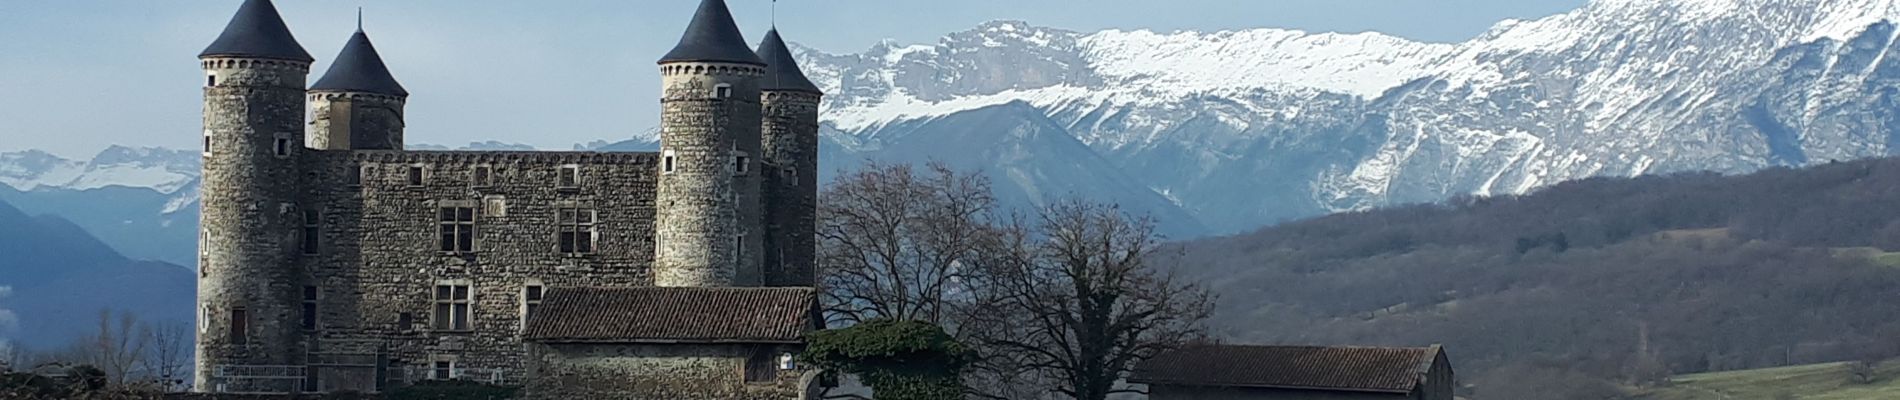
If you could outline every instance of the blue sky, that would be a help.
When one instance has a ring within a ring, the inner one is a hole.
[[[483,139],[558,148],[593,140],[618,140],[653,127],[658,114],[653,60],[673,45],[696,4],[695,0],[557,0],[533,2],[490,0],[423,0],[399,1],[276,0],[294,34],[318,61],[311,78],[314,82],[354,28],[356,6],[366,7],[366,28],[399,80],[411,91],[408,136],[411,143],[460,144]],[[0,0],[0,152],[36,148],[71,157],[86,157],[109,144],[190,148],[201,129],[199,79],[195,55],[216,36],[241,0]],[[777,22],[789,40],[834,53],[858,52],[883,39],[922,44],[990,20],[1006,19],[1082,31],[1106,29],[1209,30],[1272,27],[1345,32],[1378,31],[1419,40],[1455,43],[1477,35],[1499,20],[1536,18],[1576,8],[1586,0],[781,0]],[[755,42],[772,23],[772,3],[767,0],[728,0],[749,39]]]

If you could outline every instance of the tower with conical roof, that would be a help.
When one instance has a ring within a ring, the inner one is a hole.
[[[218,38],[198,56],[205,71],[203,158],[201,190],[201,233],[198,294],[199,331],[196,343],[196,389],[203,391],[267,391],[272,388],[229,387],[212,379],[220,367],[236,365],[292,365],[302,362],[297,354],[300,332],[283,317],[296,313],[301,276],[296,263],[299,252],[289,232],[295,232],[303,217],[297,206],[300,157],[304,157],[305,83],[313,58],[297,43],[270,0],[246,0]]]
[[[816,285],[815,266],[815,230],[817,188],[818,106],[823,94],[804,74],[778,31],[776,27],[768,32],[757,53],[768,65],[761,83],[762,101],[762,158],[773,169],[763,188],[766,231],[763,267],[767,286],[812,286]]]
[[[404,145],[404,109],[408,93],[392,75],[367,35],[362,29],[359,21],[358,29],[349,39],[326,73],[309,88],[309,100],[314,113],[310,122],[311,148],[324,150],[401,150]]]
[[[662,76],[661,156],[656,195],[654,285],[684,287],[753,286],[763,284],[757,255],[761,253],[764,233],[760,197],[760,81],[767,67],[745,41],[723,0],[703,0],[678,45],[658,61]]]

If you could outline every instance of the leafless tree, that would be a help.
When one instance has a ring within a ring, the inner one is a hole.
[[[858,170],[844,174],[823,192],[819,210],[819,264],[829,317],[840,323],[855,323],[877,318],[926,321],[953,329],[954,297],[964,293],[968,262],[984,245],[992,228],[990,222],[996,205],[988,180],[979,175],[961,173],[937,162],[920,171],[909,165],[871,163]]]
[[[98,319],[97,332],[81,344],[86,363],[105,371],[110,382],[114,384],[123,384],[131,378],[147,353],[149,336],[142,332],[137,318],[129,312],[119,312],[116,317],[110,310],[100,310]]]
[[[140,331],[146,343],[146,353],[139,359],[143,377],[153,382],[163,391],[181,391],[188,388],[192,351],[193,337],[190,326],[183,322],[172,321],[168,322],[149,322],[142,324]]]
[[[1114,393],[1133,392],[1119,382],[1138,362],[1206,335],[1204,321],[1212,314],[1212,295],[1201,286],[1180,282],[1154,262],[1165,259],[1158,253],[1163,239],[1156,231],[1153,218],[1129,216],[1116,206],[1077,201],[1063,201],[1044,208],[1034,226],[1019,223],[997,242],[998,247],[984,251],[983,273],[972,274],[979,299],[989,312],[971,314],[979,321],[971,325],[978,347],[988,351],[982,357],[991,366],[1015,367],[1046,380],[1054,392],[1080,400],[1102,400]]]

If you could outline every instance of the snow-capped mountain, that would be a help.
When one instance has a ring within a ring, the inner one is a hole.
[[[37,150],[0,153],[0,183],[24,191],[45,187],[79,190],[116,186],[151,188],[162,193],[172,193],[191,185],[199,175],[199,154],[187,151],[158,148],[136,148],[120,146],[110,146],[88,160],[70,160]]]
[[[897,145],[919,131],[893,128],[1017,101],[1031,105],[1120,170],[1106,172],[1130,177],[1218,231],[1235,231],[1282,219],[1389,204],[1440,200],[1458,194],[1513,194],[1569,179],[1706,169],[1729,172],[1883,155],[1900,135],[1900,115],[1894,111],[1900,60],[1890,60],[1900,0],[1599,0],[1574,11],[1532,21],[1505,21],[1474,40],[1456,44],[1420,43],[1375,33],[1343,34],[1267,29],[1213,32],[1110,31],[1081,33],[1012,22],[992,22],[924,46],[882,43],[861,54],[838,55],[797,48],[809,74],[829,93],[824,110],[830,139],[849,151],[869,151]],[[974,141],[936,150],[945,155],[968,154],[991,144]]]

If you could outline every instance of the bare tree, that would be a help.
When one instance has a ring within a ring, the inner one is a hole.
[[[84,342],[86,363],[104,370],[112,384],[121,384],[127,382],[146,354],[148,344],[146,335],[140,332],[140,325],[136,317],[128,312],[119,312],[116,319],[110,310],[100,310],[98,320],[98,331]]]
[[[181,322],[171,321],[169,322],[150,322],[143,324],[140,330],[146,344],[146,352],[139,361],[143,376],[157,384],[160,389],[170,392],[181,391],[188,388],[192,351],[193,336],[189,325]]]
[[[855,323],[877,318],[926,321],[954,330],[954,323],[949,323],[955,308],[953,297],[968,291],[960,286],[966,281],[968,261],[985,245],[992,230],[991,219],[996,205],[987,178],[958,172],[940,163],[931,163],[921,172],[907,164],[871,164],[840,177],[822,194],[819,211],[819,264],[829,317],[841,323]]]
[[[980,281],[975,287],[987,312],[970,314],[984,322],[971,325],[990,367],[1015,367],[1046,379],[1055,392],[1080,400],[1102,400],[1114,393],[1133,392],[1119,382],[1134,365],[1157,354],[1205,336],[1204,322],[1212,313],[1212,296],[1204,287],[1180,282],[1155,264],[1162,240],[1151,217],[1131,217],[1115,206],[1067,200],[1045,208],[1033,229],[1021,224],[995,243],[1000,246],[984,252],[983,273],[970,275]]]

